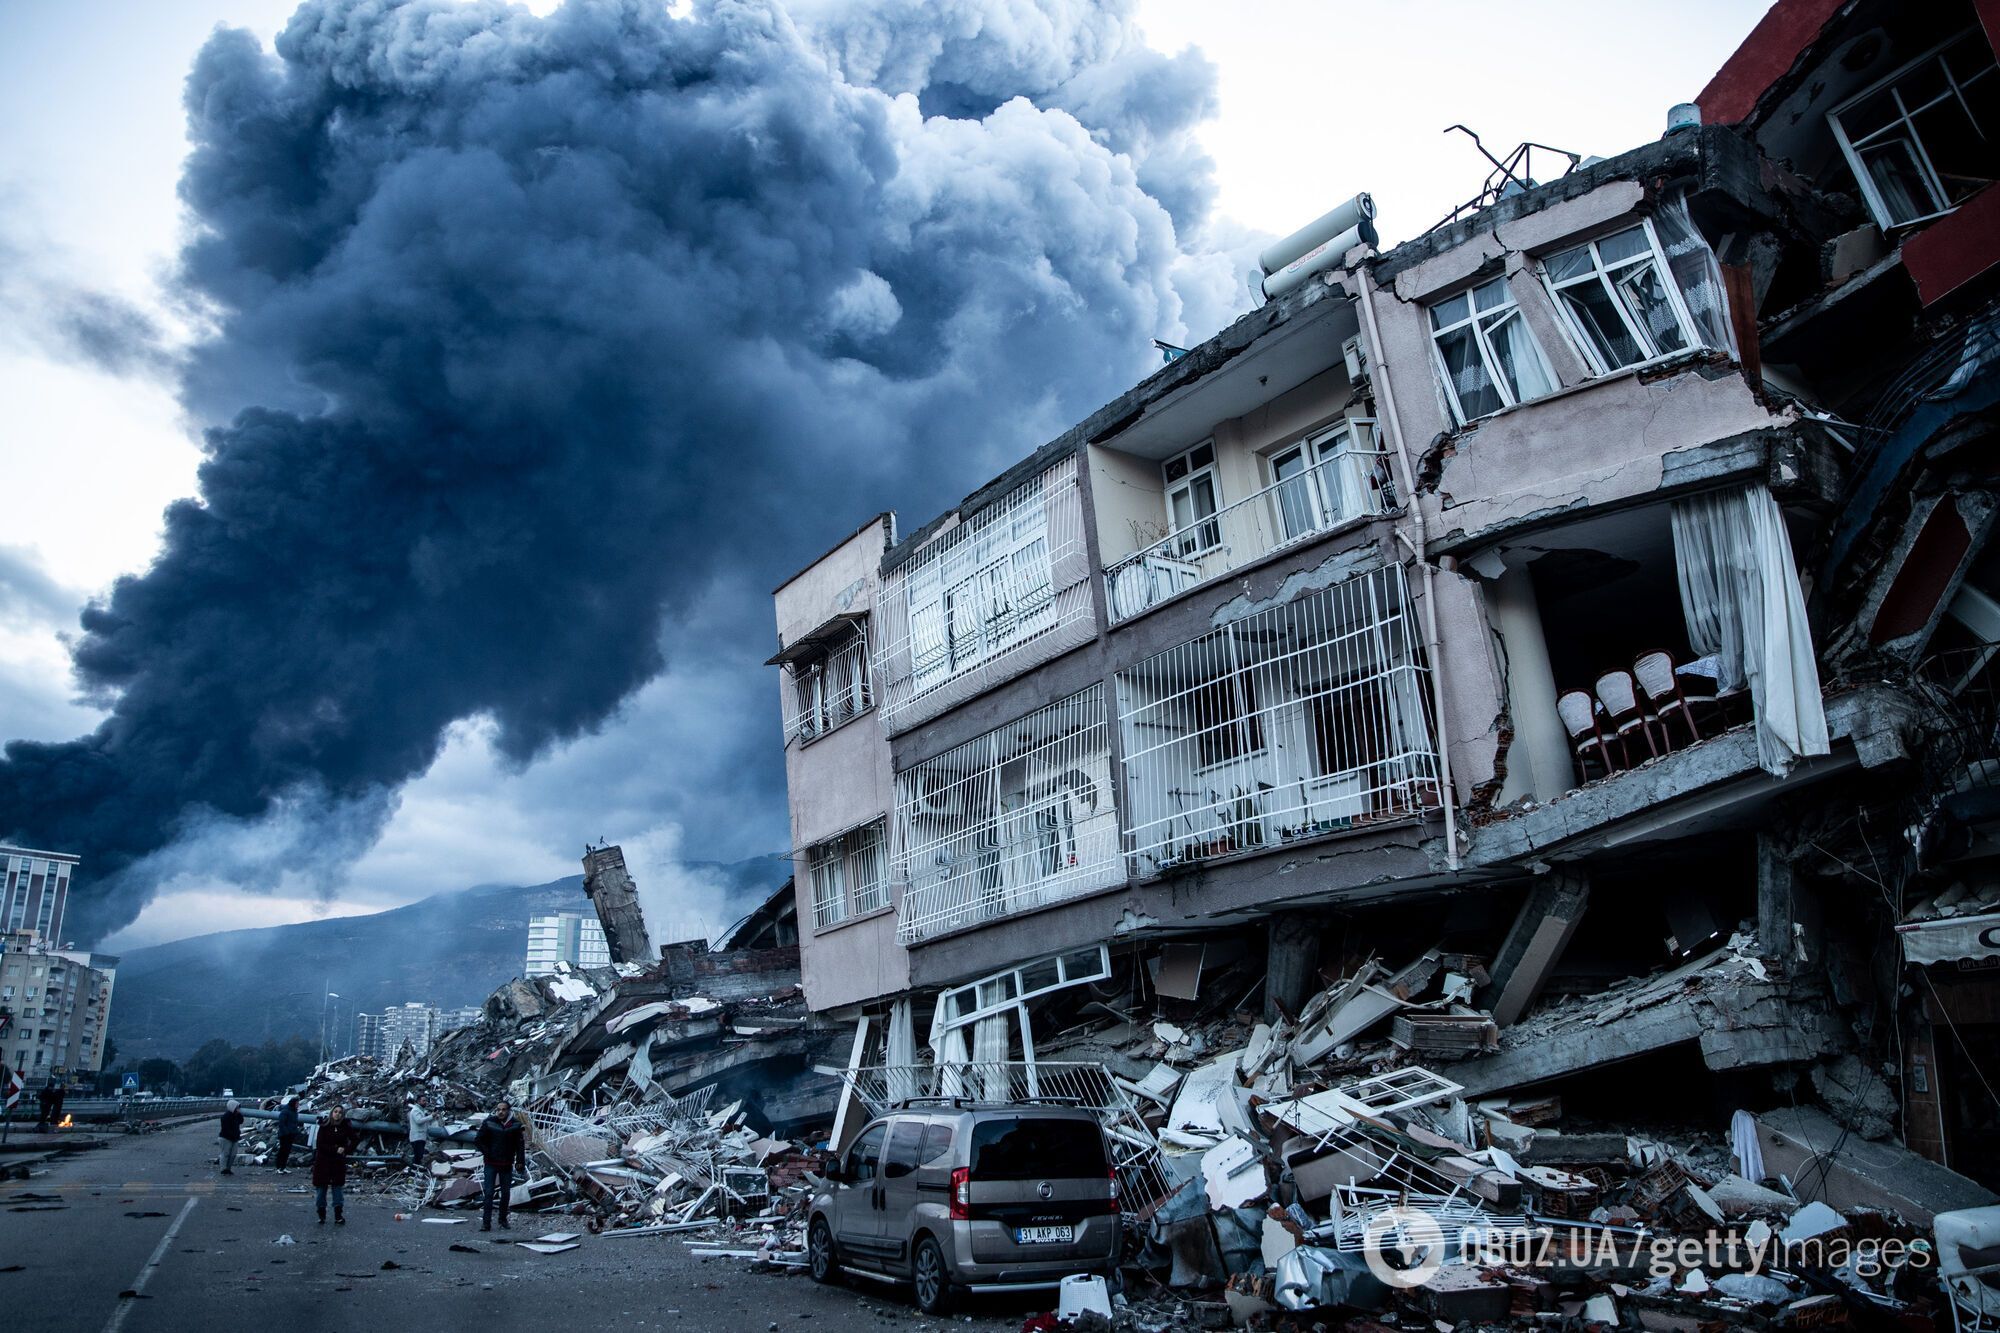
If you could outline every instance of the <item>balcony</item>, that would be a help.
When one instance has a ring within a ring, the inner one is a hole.
[[[1133,875],[1147,878],[1188,864],[1419,816],[1439,804],[1440,783],[1429,709],[1429,672],[1417,646],[1403,569],[1392,565],[1313,593],[1150,657],[1117,676]]]
[[[900,902],[898,936],[905,946],[1077,897],[1123,880],[1115,799],[1110,778],[1109,736],[1102,686],[1093,686],[897,775],[898,873],[906,887]]]
[[[1108,566],[1104,572],[1108,612],[1113,623],[1129,620],[1184,592],[1289,548],[1304,544],[1359,519],[1388,512],[1397,502],[1385,454],[1367,430],[1342,434],[1350,442],[1321,456],[1317,463],[1292,472],[1236,501],[1205,514],[1187,511],[1171,532]]]
[[[797,706],[785,723],[787,739],[806,744],[865,714],[874,704],[866,635],[858,627],[844,644],[819,657],[790,664]]]

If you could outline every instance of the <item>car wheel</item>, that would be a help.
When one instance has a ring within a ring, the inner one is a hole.
[[[839,1270],[830,1227],[824,1218],[815,1218],[809,1229],[807,1250],[809,1271],[814,1281],[824,1284],[836,1284],[839,1280]]]
[[[917,1307],[927,1315],[938,1315],[946,1312],[950,1304],[951,1288],[942,1251],[935,1239],[925,1235],[918,1242],[912,1262],[912,1279]]]

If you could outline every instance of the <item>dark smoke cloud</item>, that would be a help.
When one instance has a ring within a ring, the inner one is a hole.
[[[889,498],[924,516],[1144,373],[1154,335],[1182,341],[1219,325],[1237,294],[1229,263],[1199,250],[1209,176],[1186,131],[1213,101],[1207,65],[1144,50],[1122,4],[904,3],[883,7],[717,0],[677,17],[657,3],[576,0],[546,19],[501,4],[317,0],[300,8],[271,54],[245,32],[219,30],[198,55],[185,91],[192,150],[180,190],[192,220],[175,296],[208,324],[182,368],[185,405],[207,427],[198,496],[170,507],[160,558],[86,611],[74,658],[80,685],[112,712],[99,731],[69,744],[11,743],[0,769],[0,833],[83,852],[93,873],[71,909],[81,939],[121,926],[186,858],[163,850],[183,836],[324,812],[337,858],[364,846],[455,720],[482,715],[514,764],[596,727],[666,664],[725,651],[679,629],[720,574],[766,588]],[[765,678],[754,714],[722,719],[771,793],[779,756]]]

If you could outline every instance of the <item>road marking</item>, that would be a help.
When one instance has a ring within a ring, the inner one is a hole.
[[[168,1228],[130,1288],[135,1296],[131,1298],[122,1298],[104,1328],[104,1333],[117,1333],[154,1272],[162,1261],[169,1247],[188,1216],[200,1200],[196,1197],[190,1197]]]

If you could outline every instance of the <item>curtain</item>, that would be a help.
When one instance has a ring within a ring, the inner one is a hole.
[[[1672,522],[1681,600],[1691,645],[1697,654],[1718,657],[1720,689],[1748,688],[1754,708],[1760,765],[1783,777],[1801,756],[1828,754],[1829,739],[1815,657],[1793,555],[1781,512],[1762,484],[1681,499],[1672,504]]]
[[[1704,344],[1739,356],[1728,314],[1720,270],[1713,253],[1692,223],[1685,190],[1662,197],[1654,217],[1655,229],[1676,283]]]
[[[887,1025],[885,1062],[889,1067],[886,1083],[890,1100],[902,1100],[917,1096],[919,1091],[915,1072],[916,1052],[911,1001],[906,997],[892,1002]]]
[[[1012,1099],[1009,1074],[1006,1065],[1010,1052],[1010,1026],[1016,1014],[1010,1010],[980,1018],[973,1023],[973,1058],[980,1095],[987,1100],[1006,1102]]]

